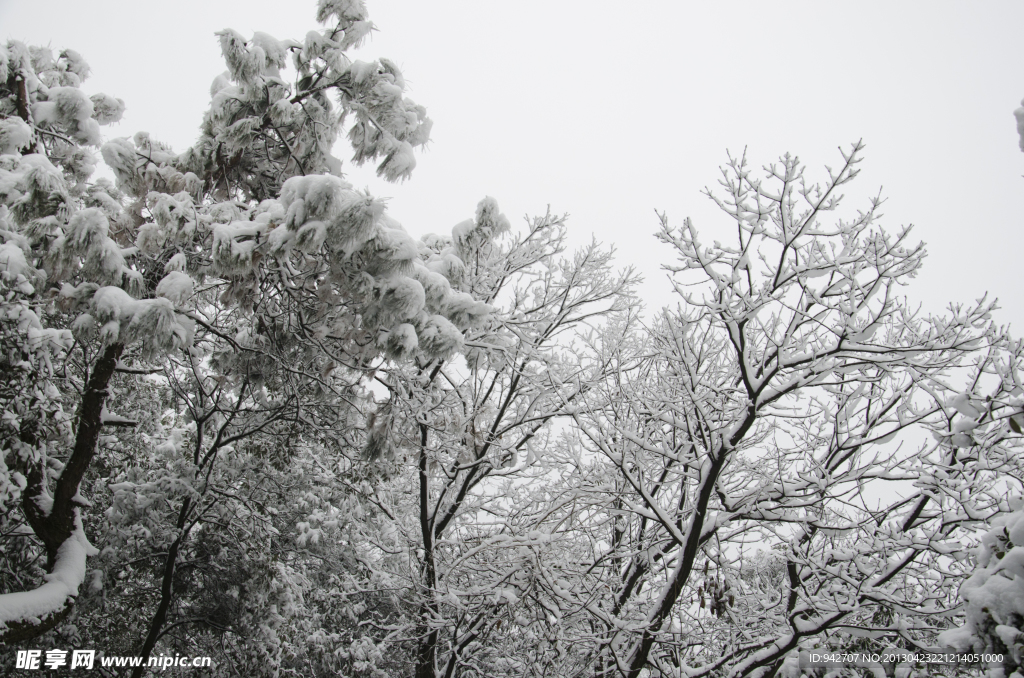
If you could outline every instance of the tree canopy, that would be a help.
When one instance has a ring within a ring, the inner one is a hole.
[[[404,76],[390,60],[352,61],[347,53],[373,29],[361,0],[320,0],[316,29],[300,40],[218,33],[227,71],[215,80],[198,140],[180,154],[143,133],[104,141],[101,127],[120,118],[125,102],[81,88],[90,70],[80,55],[10,42],[0,50],[0,635],[7,645],[94,648],[109,656],[209,655],[214,675],[475,676],[797,676],[799,651],[939,647],[999,654],[1006,673],[1020,666],[1024,612],[1020,558],[1024,346],[992,321],[988,300],[925,316],[900,291],[922,266],[926,251],[909,229],[883,226],[879,198],[847,211],[841,193],[857,175],[864,144],[853,143],[819,181],[791,154],[759,171],[730,156],[713,199],[735,239],[707,244],[694,222],[659,219],[678,305],[646,310],[636,293],[637,271],[615,269],[612,249],[597,242],[568,252],[565,217],[549,212],[515,229],[489,196],[447,233],[413,236],[388,214],[384,200],[349,185],[335,150],[344,136],[355,164],[372,162],[389,182],[409,179],[431,128],[425,109],[406,97]],[[101,158],[115,180],[93,177]]]

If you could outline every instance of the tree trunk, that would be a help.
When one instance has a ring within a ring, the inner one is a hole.
[[[697,503],[680,560],[667,590],[644,630],[640,642],[631,659],[627,678],[638,678],[641,671],[646,665],[649,654],[654,644],[656,634],[660,631],[688,580],[699,551],[702,530],[706,517],[708,505],[727,454],[725,450],[720,449],[713,461],[699,493]]]
[[[27,485],[22,497],[22,510],[35,535],[42,541],[47,555],[47,572],[53,573],[60,547],[71,538],[76,528],[76,504],[74,500],[82,480],[96,452],[98,440],[103,424],[101,415],[108,393],[108,385],[124,348],[124,344],[116,343],[107,346],[94,365],[78,410],[75,443],[71,454],[55,484],[50,506],[38,502],[47,496],[46,478],[43,469],[38,467],[28,468]],[[29,640],[42,634],[53,628],[66,618],[74,605],[74,598],[69,596],[62,607],[43,616],[38,624],[11,621],[0,635],[0,642],[8,643]]]
[[[419,612],[421,620],[429,620],[434,618],[437,611],[434,599],[436,580],[433,549],[433,529],[429,501],[429,475],[427,451],[428,428],[421,423],[420,428],[421,447],[419,461],[419,483],[420,523],[424,554],[423,559],[423,578],[425,601],[421,606]],[[430,629],[429,622],[423,622],[420,627],[422,635],[417,652],[415,678],[436,678],[436,647],[438,639],[437,629]]]
[[[173,577],[178,553],[181,545],[188,536],[188,531],[185,526],[191,502],[186,497],[179,512],[177,524],[180,533],[168,550],[165,560],[161,589],[161,599],[153,618],[148,634],[141,651],[142,661],[133,671],[132,678],[141,678],[145,667],[159,637],[167,615],[173,596]]]

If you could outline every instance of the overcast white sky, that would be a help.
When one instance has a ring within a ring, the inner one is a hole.
[[[688,215],[707,233],[724,224],[700,190],[714,184],[727,150],[743,151],[759,166],[790,150],[808,162],[815,177],[824,163],[840,163],[837,147],[863,138],[868,146],[862,174],[848,193],[849,211],[881,186],[888,199],[882,224],[891,230],[912,222],[931,253],[924,272],[907,292],[935,311],[950,301],[969,302],[987,290],[1001,299],[999,319],[1024,333],[1022,281],[1024,166],[1012,113],[1024,95],[1023,2],[653,2],[368,0],[370,15],[379,30],[356,57],[389,57],[403,68],[414,100],[426,106],[434,124],[432,141],[409,182],[389,186],[368,172],[352,172],[350,181],[392,198],[389,211],[414,235],[444,231],[470,215],[482,196],[493,195],[513,222],[528,213],[567,212],[577,242],[595,237],[618,246],[621,262],[641,267],[649,281],[644,290],[650,306],[670,301],[660,266],[671,254],[653,239],[659,210],[678,222]],[[124,98],[128,111],[120,125],[104,130],[110,138],[145,130],[180,151],[191,144],[208,102],[209,83],[224,68],[213,32],[230,27],[248,36],[259,29],[280,38],[301,38],[314,27],[315,1],[0,0],[0,37],[80,51],[94,69],[84,88]]]

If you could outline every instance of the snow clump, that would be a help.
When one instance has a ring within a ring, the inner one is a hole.
[[[993,665],[988,669],[1006,670],[1005,675],[1021,666],[1024,651],[1024,557],[1024,501],[1018,498],[1011,504],[1016,510],[993,519],[991,528],[985,533],[974,553],[977,563],[976,572],[961,586],[960,595],[967,603],[965,626],[940,633],[938,639],[940,644],[952,647],[961,652],[993,653],[1005,655],[1002,665]]]

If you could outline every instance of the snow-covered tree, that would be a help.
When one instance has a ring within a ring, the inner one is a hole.
[[[579,364],[573,337],[629,307],[633,274],[612,272],[609,252],[594,244],[566,257],[564,220],[550,215],[532,220],[524,232],[514,234],[492,198],[480,202],[474,219],[455,225],[451,236],[425,236],[431,254],[419,276],[430,296],[452,287],[458,295],[494,306],[489,322],[468,333],[460,360],[418,360],[384,366],[378,376],[389,392],[378,408],[366,452],[396,469],[390,481],[374,485],[367,499],[386,509],[382,549],[409,553],[409,559],[388,561],[392,581],[404,581],[414,613],[385,639],[388,646],[403,644],[416,647],[415,665],[407,671],[417,676],[448,676],[511,670],[502,640],[510,627],[542,613],[533,604],[539,580],[550,574],[534,562],[546,518],[544,509],[553,503],[548,491],[559,471],[544,455],[555,442],[550,426],[571,414],[591,385],[605,377],[603,364]],[[415,467],[413,478],[400,468],[409,462]]]
[[[148,445],[156,445],[159,462],[128,482],[115,482],[133,469],[112,468],[109,480],[117,502],[171,508],[176,517],[159,541],[165,553],[160,599],[143,650],[150,653],[171,605],[176,554],[213,502],[217,463],[257,434],[274,438],[285,449],[299,443],[295,429],[322,443],[343,439],[368,395],[358,384],[376,356],[446,356],[461,346],[461,331],[485,319],[490,307],[477,303],[470,318],[463,297],[425,295],[422,284],[409,275],[420,256],[416,242],[386,213],[382,202],[347,185],[330,150],[347,120],[356,163],[380,158],[379,173],[391,180],[405,178],[413,168],[412,147],[424,143],[430,126],[423,109],[402,96],[404,82],[391,62],[352,63],[344,54],[371,29],[361,2],[323,1],[317,15],[329,28],[308,33],[305,42],[279,41],[260,33],[248,41],[229,31],[220,36],[229,71],[213,87],[213,100],[198,143],[180,156],[143,133],[102,144],[98,125],[118,119],[124,104],[108,95],[86,96],[79,87],[89,70],[80,56],[10,43],[2,50],[0,197],[4,299],[4,366],[3,499],[17,554],[10,556],[12,589],[26,588],[33,575],[46,577],[42,587],[0,596],[4,639],[32,638],[68,616],[85,575],[90,547],[80,517],[90,501],[79,491],[109,427],[131,428],[141,423],[109,410],[131,406],[108,401],[121,373],[139,382],[149,373],[158,374],[173,403],[172,429],[160,423],[160,413],[149,412]],[[88,182],[97,160],[89,147],[98,149],[118,180]],[[46,566],[34,571],[33,544],[42,548]]]
[[[976,569],[961,587],[959,593],[966,603],[966,622],[964,626],[946,631],[939,636],[939,642],[960,652],[1001,656],[1003,660],[988,662],[989,675],[1015,678],[1021,675],[1020,669],[1024,660],[1024,552],[1024,511],[1021,507],[1021,500],[1018,496],[1013,503],[1016,510],[999,516],[992,521],[990,529],[984,533],[973,555],[977,562]]]
[[[705,245],[691,222],[675,228],[663,216],[660,237],[679,258],[670,268],[681,303],[644,320],[631,271],[614,273],[610,251],[594,244],[568,254],[564,218],[546,215],[515,231],[490,197],[448,235],[413,237],[386,212],[383,201],[346,183],[334,148],[346,136],[355,163],[372,162],[388,181],[408,178],[431,127],[423,109],[405,97],[403,76],[390,61],[354,62],[346,54],[373,29],[361,0],[319,0],[317,29],[300,41],[218,33],[227,71],[214,82],[198,141],[180,154],[145,133],[104,142],[99,130],[122,115],[123,101],[81,90],[89,69],[79,55],[8,43],[0,52],[0,639],[11,644],[44,636],[125,656],[164,652],[215,657],[217,675],[474,676],[783,675],[801,647],[882,643],[1006,650],[1010,670],[1018,667],[1022,609],[1015,609],[1021,486],[1021,345],[991,323],[987,301],[926,317],[899,295],[925,256],[906,228],[892,234],[877,226],[879,203],[828,224],[863,150],[856,144],[822,185],[807,183],[797,158],[786,156],[760,179],[738,158],[723,173],[724,198],[708,193],[729,216],[733,243]],[[967,602],[965,627],[949,631],[958,589]],[[974,574],[961,546],[985,530]],[[93,180],[99,154],[116,178]]]
[[[787,155],[758,178],[742,159],[733,159],[723,173],[724,198],[709,194],[731,219],[734,242],[705,245],[690,220],[675,228],[663,217],[660,238],[675,249],[679,262],[670,266],[682,304],[664,312],[645,336],[606,341],[598,348],[624,365],[601,389],[602,401],[578,415],[583,448],[601,455],[617,477],[597,476],[590,490],[595,504],[605,497],[605,552],[599,556],[608,597],[585,608],[598,628],[597,675],[638,676],[649,670],[666,675],[774,675],[798,648],[862,636],[920,647],[933,647],[964,571],[961,542],[980,525],[1009,510],[1007,494],[1020,490],[1021,439],[1006,423],[1019,409],[1022,348],[990,324],[990,303],[951,308],[946,316],[923,316],[899,296],[899,287],[920,267],[925,249],[911,241],[908,227],[891,234],[877,226],[879,199],[852,216],[824,222],[839,207],[841,187],[855,177],[862,147],[857,143],[823,185],[808,183],[796,158]],[[773,586],[749,580],[750,562],[770,564]]]
[[[1024,662],[1024,558],[1024,502],[1019,494],[1010,500],[1011,513],[1003,513],[992,520],[973,551],[975,569],[959,588],[959,595],[966,605],[965,624],[940,633],[939,642],[960,652],[1001,656],[1003,660],[987,662],[988,675],[1005,678],[1022,676],[1021,667]],[[1009,434],[1021,434],[1024,420],[1024,390],[1018,382],[1011,393],[1015,398],[1010,402],[1011,414],[1006,420]],[[1024,151],[1024,101],[1014,112]],[[1019,490],[1019,486],[1006,482],[1006,490]],[[1017,376],[1008,372],[1004,378],[1012,382]]]
[[[178,318],[167,299],[133,299],[120,286],[137,286],[138,274],[127,265],[124,251],[110,236],[110,223],[99,205],[108,195],[109,184],[86,184],[96,161],[90,147],[100,146],[99,123],[116,120],[124,106],[106,95],[85,96],[78,86],[89,70],[81,58],[68,50],[55,60],[49,51],[11,42],[3,49],[4,85],[2,97],[4,153],[0,173],[0,227],[3,237],[4,375],[3,478],[5,514],[20,503],[22,519],[42,547],[47,581],[34,591],[3,595],[0,611],[5,640],[29,636],[49,628],[66,616],[85,574],[85,559],[92,551],[81,525],[79,485],[92,460],[105,418],[106,389],[126,343],[135,341],[148,356],[157,356],[190,342],[191,324]],[[61,284],[81,280],[81,299],[93,312],[84,323],[100,320],[107,342],[87,354],[88,368],[79,373],[57,372],[77,344],[67,323],[50,319],[64,317],[58,304],[74,300],[75,287]],[[77,415],[68,412],[70,391],[77,391]],[[32,566],[34,554],[22,552],[22,564]]]

